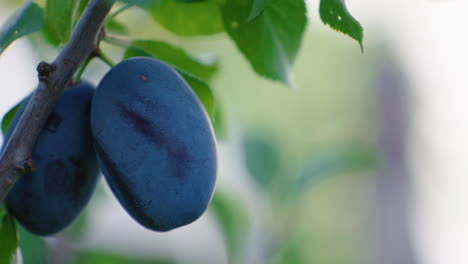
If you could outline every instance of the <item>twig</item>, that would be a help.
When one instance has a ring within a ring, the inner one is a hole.
[[[92,0],[88,5],[85,11],[72,34],[70,42],[65,46],[54,61],[50,64],[42,62],[37,67],[39,78],[39,83],[33,94],[0,156],[0,203],[4,199],[21,175],[29,172],[33,166],[33,162],[31,157],[33,148],[48,117],[63,91],[72,79],[73,75],[80,65],[97,47],[97,37],[106,17],[116,0]]]
[[[112,45],[119,46],[117,47],[127,48],[131,47],[132,43],[131,41],[121,37],[109,34],[106,34],[104,38],[102,39],[106,42]]]
[[[113,67],[115,66],[115,62],[108,56],[104,53],[103,53],[101,49],[98,49],[97,52],[96,57],[100,58],[103,62],[107,64],[108,66]]]
[[[91,55],[85,59],[84,63],[81,64],[78,69],[76,73],[75,72],[75,77],[73,79],[73,83],[78,83],[80,81],[83,74],[85,70],[91,61],[95,56]]]

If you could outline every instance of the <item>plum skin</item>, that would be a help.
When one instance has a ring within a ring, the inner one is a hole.
[[[216,146],[213,130],[204,108],[190,87],[179,74],[166,64],[155,59],[144,57],[135,57],[121,62],[110,70],[98,85],[91,107],[91,128],[99,165],[112,191],[125,210],[139,223],[149,229],[156,231],[166,231],[189,224],[199,218],[207,208],[211,200],[215,186],[217,165]]]
[[[73,222],[89,201],[94,191],[98,178],[97,162],[92,143],[92,138],[90,128],[90,105],[94,90],[93,86],[86,82],[82,82],[75,86],[68,87],[60,98],[39,137],[32,154],[35,168],[32,172],[21,177],[7,196],[5,202],[9,211],[19,222],[23,226],[32,233],[43,236],[50,235],[60,231]],[[26,104],[17,113],[6,136],[8,139]],[[30,96],[24,100],[29,100]]]

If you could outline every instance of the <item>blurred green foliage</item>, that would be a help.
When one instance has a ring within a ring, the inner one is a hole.
[[[1,123],[1,127],[2,133],[4,136],[7,132],[10,125],[14,118],[16,113],[20,108],[23,102],[23,99],[22,101],[18,103],[9,110],[3,117]]]
[[[75,16],[79,5],[80,0],[71,0],[67,1],[57,0],[47,0],[44,11],[45,17],[44,25],[43,29],[44,35],[53,45],[57,46],[68,41],[71,35],[73,25]]]
[[[18,258],[17,254],[18,250],[18,237],[16,231],[16,225],[13,217],[7,214],[6,209],[2,206],[0,206],[0,263],[4,263],[7,264],[11,263],[15,263]]]
[[[232,190],[221,175],[211,206],[224,239],[230,263],[242,263],[248,250],[259,250],[266,263],[284,264],[307,263],[365,264],[367,259],[368,229],[366,219],[369,186],[372,182],[371,174],[377,159],[374,149],[373,92],[367,81],[372,77],[372,49],[365,58],[350,43],[335,39],[335,34],[305,31],[305,7],[298,1],[273,0],[211,1],[188,3],[165,0],[155,5],[149,5],[143,0],[126,0],[140,7],[134,7],[107,22],[107,29],[114,34],[123,35],[123,49],[111,54],[121,58],[140,55],[152,56],[165,60],[180,71],[183,76],[194,88],[212,118],[218,139],[232,140],[231,135],[242,135],[243,162],[254,182],[261,186],[259,194],[267,203],[253,209],[260,215],[269,217],[257,219],[266,238],[253,249],[246,249],[254,224],[251,206],[242,198],[244,190]],[[121,255],[121,252],[97,251],[77,251],[75,263],[176,263],[172,260],[155,260]],[[19,227],[20,242],[25,263],[45,263],[46,242]],[[75,20],[58,16],[53,19],[66,19],[55,44],[63,41],[68,37],[67,28],[76,20],[87,1],[83,0],[74,6]],[[60,238],[80,237],[87,227],[87,214],[83,214]],[[286,90],[282,84],[258,77],[252,70],[252,66],[261,74],[288,83],[294,73],[296,91]],[[205,64],[196,58],[205,53],[215,53],[220,61],[216,64]],[[343,13],[342,20],[350,14],[335,2],[333,8]],[[246,21],[237,21],[231,10],[239,11]],[[280,11],[289,11],[298,16],[282,17]],[[321,1],[321,12],[325,12],[326,1]],[[267,48],[269,40],[274,42],[273,48]],[[362,35],[356,34],[355,40],[362,41]],[[42,52],[41,43],[33,47]],[[209,36],[204,38],[188,38],[188,36]],[[258,40],[254,46],[250,40]],[[216,5],[223,2],[220,10]],[[43,0],[40,6],[46,6]]]
[[[210,206],[214,212],[218,220],[224,235],[225,242],[227,246],[230,263],[236,263],[236,258],[239,258],[242,249],[245,244],[249,228],[249,224],[248,213],[245,207],[240,200],[236,199],[233,195],[225,191],[220,191],[217,189]]]
[[[170,260],[162,260],[146,259],[137,257],[133,257],[121,255],[111,252],[80,252],[77,256],[76,260],[73,264],[174,264],[177,262]]]
[[[18,224],[18,231],[19,239],[21,250],[23,261],[24,264],[46,264],[46,243],[42,238],[32,234],[26,230]]]
[[[202,1],[190,3],[185,3],[180,1],[168,0],[158,0],[148,9],[155,21],[156,21],[168,30],[176,34],[183,36],[211,35],[224,31],[219,10],[214,0]]]
[[[6,22],[0,27],[0,56],[6,48],[15,40],[23,36],[40,30],[42,26],[44,18],[43,11],[38,5],[33,2],[27,2],[23,7],[8,18]]]
[[[129,32],[127,28],[124,23],[119,22],[117,19],[109,19],[105,26],[110,33],[120,34],[125,35],[129,34]]]
[[[262,136],[250,134],[244,137],[243,148],[244,146],[244,160],[250,173],[259,184],[268,187],[271,182],[279,172],[280,164],[279,149],[275,145],[274,141]]]

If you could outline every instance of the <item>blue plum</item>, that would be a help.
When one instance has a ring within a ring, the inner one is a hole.
[[[93,147],[90,125],[90,107],[94,89],[90,83],[82,82],[75,86],[68,87],[60,98],[38,139],[33,151],[32,156],[35,166],[34,171],[21,177],[6,198],[5,202],[11,214],[28,230],[35,234],[44,236],[55,233],[63,229],[73,221],[87,204],[94,190],[98,177],[98,171],[96,157]],[[24,104],[15,117],[6,136],[8,139],[26,104]],[[29,100],[30,96],[24,100]]]
[[[135,57],[123,61],[109,71],[101,81],[96,90],[91,109],[91,126],[99,165],[112,191],[126,211],[139,223],[149,229],[156,231],[166,231],[189,224],[201,216],[208,206],[213,194],[216,178],[217,163],[216,144],[212,127],[204,108],[190,87],[178,73],[163,62],[148,57]]]

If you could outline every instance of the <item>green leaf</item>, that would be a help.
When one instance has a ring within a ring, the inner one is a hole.
[[[83,13],[87,6],[90,0],[79,0],[79,2],[77,10],[77,17],[81,16],[82,12]]]
[[[292,67],[299,49],[304,31],[307,23],[306,10],[304,0],[270,0],[266,6],[262,14],[249,22],[248,18],[253,5],[253,0],[225,0],[220,3],[225,29],[240,50],[249,61],[255,71],[262,76],[285,83],[290,87],[294,87],[294,83],[292,75]]]
[[[106,24],[106,29],[110,32],[121,35],[128,35],[129,33],[129,31],[127,27],[122,23],[113,18],[114,19],[110,19]]]
[[[304,255],[303,251],[307,251],[311,249],[304,245],[304,240],[293,237],[295,238],[290,238],[287,242],[283,242],[280,248],[275,250],[275,251],[272,255],[272,259],[270,264],[299,263],[308,263],[307,259]]]
[[[208,0],[173,0],[179,2],[192,3],[197,2],[206,1]]]
[[[143,56],[156,58],[166,62],[176,70],[186,81],[194,91],[204,106],[211,120],[215,119],[215,101],[214,96],[209,86],[205,81],[201,80],[198,76],[203,76],[206,78],[210,78],[216,69],[214,65],[209,66],[207,65],[203,65],[186,55],[183,50],[173,47],[166,43],[150,41],[135,41],[136,44],[126,50],[124,57],[127,58],[138,56]]]
[[[375,166],[375,152],[366,144],[352,142],[333,146],[326,146],[322,151],[317,151],[312,155],[309,158],[298,179],[293,184],[290,193],[297,197],[308,189],[322,180],[329,177],[351,172],[362,171],[370,169]]]
[[[23,99],[22,101],[17,104],[8,111],[4,116],[1,122],[1,127],[3,135],[6,135],[7,132],[11,123],[17,112],[20,108],[24,101]]]
[[[18,244],[18,238],[15,223],[13,219],[6,211],[4,207],[0,207],[0,263],[4,264],[16,263],[19,242]]]
[[[348,35],[352,38],[358,41],[358,42],[362,51],[363,49],[363,29],[361,25],[348,11],[345,4],[345,0],[321,0],[319,10],[321,19],[325,25],[327,24],[334,29],[338,31]]]
[[[250,21],[254,19],[261,14],[264,10],[267,4],[268,0],[253,0],[253,3],[252,8],[250,12],[248,20]]]
[[[25,35],[38,31],[42,28],[44,18],[42,9],[38,5],[31,1],[29,1],[18,11],[13,15],[7,19],[0,29],[0,54],[15,40]]]
[[[76,16],[75,16],[73,25],[76,25],[78,21],[85,9],[89,2],[89,0],[77,0],[79,1],[78,6],[76,12]]]
[[[134,263],[143,264],[173,264],[177,263],[173,260],[165,260],[149,259],[126,256],[123,256],[115,253],[107,252],[87,252],[85,251],[78,254],[76,259],[75,264],[136,264]]]
[[[217,218],[221,227],[229,253],[230,263],[235,263],[234,259],[240,252],[246,240],[249,223],[248,213],[244,205],[238,200],[228,193],[217,190],[214,195],[213,199],[210,206]]]
[[[215,113],[213,121],[212,121],[217,140],[227,140],[229,136],[228,133],[228,129],[227,124],[225,120],[224,111],[219,103],[219,101],[217,101],[215,107]]]
[[[33,234],[28,231],[19,225],[18,224],[19,241],[22,255],[23,259],[23,264],[46,264],[46,244],[44,240],[39,236]]]
[[[265,187],[268,187],[274,178],[278,175],[278,171],[280,166],[280,160],[277,147],[274,144],[272,140],[270,140],[264,136],[250,134],[245,137],[243,142],[244,150],[244,159],[248,170],[255,180],[261,185]]]
[[[72,28],[78,8],[80,0],[47,0],[45,7],[45,16],[44,33],[47,39],[52,44],[56,46],[68,42],[72,31]]]
[[[158,2],[147,9],[152,15],[153,19],[168,30],[178,35],[185,36],[210,35],[222,32],[224,31],[219,10],[215,4],[211,1],[206,1],[187,3],[170,0],[159,0]]]
[[[132,5],[139,6],[143,8],[147,8],[153,5],[159,1],[161,0],[121,0],[124,2]]]
[[[212,123],[215,117],[215,101],[214,96],[208,84],[201,80],[183,71],[178,70],[179,74],[186,80],[189,85],[194,91],[197,96],[202,103],[208,115],[212,121]]]
[[[131,47],[128,48],[125,53],[125,58],[136,56],[138,54],[142,54],[141,52],[148,54],[152,57],[164,61],[173,67],[186,72],[204,81],[209,81],[218,69],[218,64],[206,64],[190,56],[183,50],[179,48],[163,42],[147,40],[149,41],[141,40],[132,43]]]

